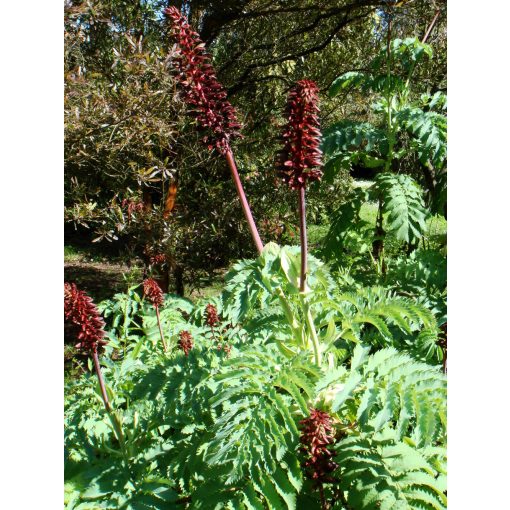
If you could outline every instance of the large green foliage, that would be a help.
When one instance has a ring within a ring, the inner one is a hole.
[[[429,366],[411,361],[408,356],[399,353],[393,349],[384,349],[367,358],[363,349],[356,349],[352,360],[351,370],[341,369],[336,373],[328,374],[319,384],[319,388],[336,380],[338,390],[332,402],[332,408],[345,416],[360,428],[337,443],[341,487],[348,493],[347,501],[350,507],[364,509],[387,508],[428,508],[441,509],[446,507],[445,487],[445,449],[436,445],[443,442],[446,417],[446,385],[444,377],[438,370]]]
[[[330,227],[324,239],[323,255],[329,260],[341,259],[344,250],[361,251],[367,251],[374,239],[374,227],[360,216],[361,206],[366,203],[382,204],[380,214],[384,215],[384,233],[391,236],[396,242],[417,244],[423,237],[427,229],[426,220],[431,216],[425,205],[422,190],[413,178],[404,174],[396,175],[388,172],[384,172],[377,175],[373,185],[366,189],[358,189],[354,191],[348,201],[336,210],[333,215]]]
[[[350,505],[362,508],[376,508],[379,502],[391,509],[390,501],[440,509],[444,503],[444,459],[445,423],[445,380],[436,367],[418,362],[392,348],[385,348],[368,357],[369,347],[356,347],[349,356],[350,368],[333,362],[319,369],[304,353],[290,357],[281,353],[271,341],[246,341],[243,334],[232,336],[230,357],[216,348],[215,339],[207,335],[203,319],[195,321],[179,300],[168,299],[162,312],[169,316],[181,316],[180,325],[169,326],[167,331],[177,331],[183,327],[192,332],[195,346],[187,358],[171,342],[171,354],[165,355],[143,335],[141,344],[131,344],[122,361],[113,361],[104,356],[104,372],[112,405],[124,431],[125,443],[121,448],[107,413],[103,409],[97,384],[91,375],[85,375],[70,386],[66,402],[66,509],[102,508],[155,509],[182,507],[211,509],[232,508],[319,508],[317,496],[302,474],[299,447],[299,420],[307,416],[309,407],[318,405],[332,413],[341,433],[335,446],[340,466],[336,475]],[[229,326],[228,320],[218,326],[218,332]]]
[[[397,239],[408,243],[419,240],[422,236],[426,228],[425,219],[427,218],[428,212],[425,208],[421,189],[411,177],[404,175],[395,175],[387,173],[382,173],[377,176],[375,185],[372,189],[376,197],[383,202],[383,213],[388,214],[387,223],[387,232],[393,233]]]
[[[437,324],[434,315],[424,306],[413,300],[398,296],[382,287],[359,287],[351,279],[343,277],[336,281],[327,268],[320,260],[310,257],[309,275],[308,279],[309,293],[305,299],[299,292],[299,251],[290,247],[279,247],[268,245],[259,259],[239,262],[226,277],[226,284],[223,296],[225,316],[235,323],[240,322],[252,338],[260,338],[275,343],[289,353],[297,354],[309,348],[306,313],[309,308],[314,318],[314,327],[317,333],[320,355],[346,356],[355,343],[366,342],[377,346],[394,345],[428,359],[442,359],[438,350],[429,347],[437,338]]]

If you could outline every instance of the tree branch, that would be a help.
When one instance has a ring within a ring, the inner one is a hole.
[[[327,37],[320,43],[300,52],[292,54],[287,54],[280,57],[264,61],[265,62],[256,62],[248,65],[236,84],[235,84],[228,89],[229,96],[238,92],[246,86],[248,78],[252,72],[255,69],[281,63],[290,60],[296,60],[301,57],[320,51],[327,47],[338,33],[343,28],[347,25],[360,19],[365,18],[367,14],[365,13],[351,17],[345,15],[342,19],[333,29]]]

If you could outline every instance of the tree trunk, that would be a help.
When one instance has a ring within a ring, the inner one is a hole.
[[[176,293],[180,296],[184,296],[184,279],[183,281],[184,270],[183,266],[179,264],[176,264],[174,268],[175,287]]]
[[[381,198],[379,204],[378,215],[376,221],[376,225],[374,233],[375,237],[372,247],[373,256],[376,261],[380,260],[384,246],[384,242],[383,238],[385,234],[383,227],[383,203]]]

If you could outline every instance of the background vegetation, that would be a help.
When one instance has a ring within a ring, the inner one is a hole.
[[[180,100],[166,57],[172,50],[162,9],[170,4],[183,8],[212,53],[220,81],[224,83],[244,125],[244,138],[235,147],[241,175],[264,241],[295,243],[297,225],[293,211],[297,206],[275,178],[274,166],[286,93],[294,82],[304,77],[316,80],[321,90],[321,121],[323,128],[347,121],[378,128],[384,117],[374,104],[380,99],[380,90],[350,82],[340,87],[335,98],[326,94],[335,79],[347,72],[362,73],[369,71],[390,30],[392,38],[424,37],[435,16],[439,12],[427,41],[433,50],[432,58],[423,58],[410,75],[408,109],[420,107],[427,111],[433,99],[446,91],[446,34],[444,4],[423,0],[404,1],[270,2],[257,1],[187,2],[92,0],[65,2],[65,198],[66,244],[79,249],[118,257],[128,263],[149,266],[151,255],[164,253],[166,264],[160,267],[161,283],[180,293],[191,292],[209,281],[232,260],[253,254],[247,230],[243,224],[241,210],[224,161],[197,142],[199,137]],[[351,145],[332,177],[309,190],[308,210],[312,245],[319,248],[335,217],[334,213],[352,192],[353,179],[373,179],[375,167],[358,156]],[[393,168],[414,178],[431,194],[441,179],[437,168],[419,162],[420,150],[407,150],[410,128],[397,141],[404,154],[391,162]],[[369,200],[363,210],[367,220],[375,222]],[[442,219],[433,222],[431,237],[437,238]],[[435,208],[444,215],[444,203]]]

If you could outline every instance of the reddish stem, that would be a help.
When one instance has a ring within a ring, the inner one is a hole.
[[[321,505],[321,510],[327,510],[328,508],[328,506],[325,498],[323,485],[321,482],[319,485],[319,490]]]
[[[96,373],[98,378],[101,391],[105,407],[108,412],[112,410],[108,398],[104,381],[101,370],[98,354],[97,350],[93,350],[93,357]]]
[[[164,352],[168,351],[167,350],[166,344],[165,342],[161,324],[159,311],[159,307],[156,305],[155,307],[158,325],[159,330],[162,342]]]
[[[299,189],[299,202],[300,232],[301,254],[301,264],[300,287],[300,291],[304,292],[305,288],[305,284],[307,272],[307,235],[306,220],[305,197],[305,187],[301,186]]]
[[[441,11],[438,9],[437,9],[433,18],[421,42],[424,43],[425,43],[429,36],[438,18]]]
[[[261,253],[263,249],[263,244],[260,237],[248,202],[240,179],[235,161],[233,155],[232,150],[228,148],[225,154],[225,156],[233,178],[238,195],[240,199],[244,214],[247,220],[252,237],[259,253]]]

